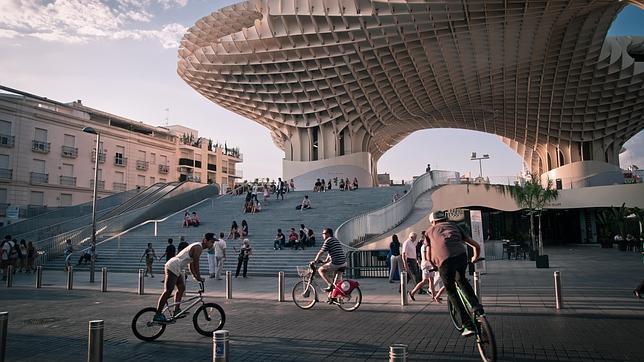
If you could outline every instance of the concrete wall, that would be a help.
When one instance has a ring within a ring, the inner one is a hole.
[[[355,177],[359,183],[359,187],[372,187],[371,166],[371,155],[367,152],[361,152],[348,155],[335,157],[330,159],[306,162],[283,160],[283,179],[288,180],[293,179],[295,184],[296,190],[308,190],[312,189],[317,178],[322,178],[326,181],[335,177],[342,178],[349,178],[352,182]]]
[[[542,182],[546,183],[548,178],[552,180],[561,179],[562,183],[562,188],[566,189],[618,184],[624,184],[624,179],[623,172],[618,166],[599,161],[579,161],[562,166],[554,169],[541,175]]]

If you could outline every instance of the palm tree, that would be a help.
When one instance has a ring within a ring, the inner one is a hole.
[[[548,178],[546,187],[544,188],[536,174],[531,174],[529,179],[523,187],[519,186],[513,187],[511,194],[519,206],[524,209],[527,209],[530,216],[530,232],[533,250],[537,250],[539,255],[543,255],[543,245],[541,229],[541,214],[545,205],[549,202],[555,200],[558,196],[558,191],[553,188],[553,181]],[[534,218],[535,214],[538,218],[538,244],[535,237],[534,228]]]

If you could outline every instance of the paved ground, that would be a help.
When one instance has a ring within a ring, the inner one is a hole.
[[[536,269],[530,261],[491,261],[482,282],[483,300],[497,339],[500,361],[644,361],[641,345],[644,332],[644,300],[636,300],[631,291],[643,276],[644,267],[638,255],[615,250],[584,247],[547,249],[551,259],[551,269]],[[359,311],[347,313],[327,304],[319,304],[307,311],[298,309],[287,294],[287,303],[276,302],[276,278],[233,279],[233,300],[224,299],[223,281],[209,280],[207,287],[212,300],[223,305],[227,314],[226,328],[231,332],[231,361],[332,361],[387,360],[388,345],[395,343],[409,344],[411,361],[479,361],[473,340],[463,338],[452,328],[444,305],[428,304],[420,297],[417,302],[405,307],[400,306],[396,286],[380,279],[361,279],[364,301]],[[32,275],[18,275],[12,289],[0,288],[0,310],[10,312],[7,361],[83,361],[86,357],[87,322],[92,319],[104,319],[106,323],[104,356],[106,361],[154,361],[212,360],[212,341],[194,331],[190,318],[170,326],[157,342],[141,342],[134,337],[130,329],[131,317],[142,307],[155,304],[160,278],[146,279],[148,295],[136,296],[136,276],[130,274],[110,275],[110,293],[100,293],[100,282],[89,286],[87,274],[77,275],[74,291],[65,290],[64,274],[47,271],[44,289],[34,289]],[[565,309],[555,310],[552,283],[554,269],[562,272]],[[287,292],[295,281],[287,280]]]

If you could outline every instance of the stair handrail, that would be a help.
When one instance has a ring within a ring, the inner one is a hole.
[[[459,172],[436,170],[421,175],[414,180],[408,192],[396,201],[381,208],[358,215],[344,222],[337,228],[336,235],[346,248],[350,250],[355,248],[367,234],[383,234],[399,225],[404,221],[413,209],[418,197],[431,189],[432,187],[449,183],[459,179]]]

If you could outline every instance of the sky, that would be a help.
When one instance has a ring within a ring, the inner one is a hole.
[[[178,44],[185,31],[203,17],[237,0],[0,0],[0,84],[62,102],[82,100],[84,105],[153,125],[178,124],[197,129],[200,135],[233,146],[239,146],[245,160],[240,166],[246,179],[281,176],[283,152],[273,144],[268,130],[254,122],[220,107],[200,95],[179,78],[176,72]],[[378,173],[388,172],[394,180],[408,180],[424,171],[429,162],[433,169],[452,170],[475,176],[479,175],[479,162],[469,160],[471,152],[491,155],[482,165],[484,176],[516,176],[523,171],[522,159],[494,135],[455,129],[429,129],[415,132],[382,156],[378,164]],[[644,11],[629,5],[620,15],[608,35],[644,35]],[[625,144],[626,151],[620,155],[622,168],[635,164],[644,169],[644,130]]]

